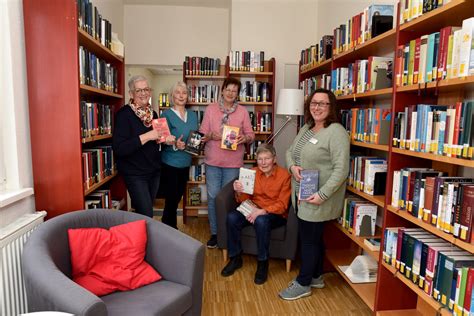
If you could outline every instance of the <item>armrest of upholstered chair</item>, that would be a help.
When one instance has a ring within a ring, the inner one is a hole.
[[[223,249],[227,249],[227,230],[226,223],[227,213],[231,211],[236,209],[238,205],[239,205],[235,199],[233,184],[234,180],[225,185],[221,190],[216,197],[215,201],[215,205],[217,220],[217,244],[219,248]]]

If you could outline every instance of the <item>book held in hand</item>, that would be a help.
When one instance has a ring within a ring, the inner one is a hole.
[[[202,151],[204,144],[205,143],[201,141],[204,136],[204,134],[198,131],[191,131],[188,138],[184,151],[185,151],[193,155],[200,155],[198,154]]]
[[[159,143],[165,142],[167,137],[171,135],[167,122],[166,118],[159,118],[157,119],[153,119],[152,122],[153,129],[158,131],[162,134],[161,138],[156,141]]]
[[[254,191],[254,186],[256,174],[256,170],[249,169],[245,168],[240,168],[239,175],[239,181],[242,183],[243,187],[243,193],[249,194],[252,195]]]
[[[240,128],[238,127],[231,126],[227,125],[224,125],[223,128],[221,144],[221,148],[223,149],[230,150],[237,150],[237,138],[239,134]]]
[[[237,209],[240,212],[246,217],[252,213],[254,209],[259,207],[249,199],[247,199],[238,206]]]
[[[299,199],[302,200],[306,200],[319,190],[319,171],[317,170],[312,170],[309,169],[305,170],[301,170],[300,174],[301,174],[302,179],[300,180],[299,193]]]

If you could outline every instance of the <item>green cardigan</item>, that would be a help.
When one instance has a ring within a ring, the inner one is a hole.
[[[349,170],[349,160],[350,144],[347,132],[341,124],[337,123],[332,123],[331,125],[318,131],[314,136],[317,140],[316,145],[308,141],[303,147],[301,153],[301,167],[304,169],[315,169],[319,170],[319,195],[325,201],[320,205],[315,205],[302,201],[298,206],[298,217],[303,220],[313,222],[318,222],[327,221],[338,218],[341,214],[345,192],[346,182]],[[288,168],[295,165],[294,154],[294,148],[302,136],[309,129],[309,125],[304,125],[296,137],[291,146],[286,153],[286,161]],[[292,202],[295,206],[296,185],[295,179],[292,175]]]

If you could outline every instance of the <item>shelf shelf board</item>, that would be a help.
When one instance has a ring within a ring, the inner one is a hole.
[[[273,72],[259,72],[241,71],[229,71],[229,75],[238,76],[265,76],[269,77],[273,76]]]
[[[206,106],[212,102],[188,102],[187,105],[192,106]],[[171,107],[167,107],[165,108],[169,108]]]
[[[377,150],[384,151],[388,152],[389,148],[389,146],[387,145],[383,145],[368,143],[352,140],[351,141],[351,145],[368,148]]]
[[[365,251],[373,258],[378,262],[379,260],[379,251],[374,251],[370,250],[366,244],[364,243],[364,239],[369,238],[380,238],[381,236],[381,228],[377,226],[376,227],[376,234],[375,236],[365,237],[361,237],[352,235],[352,234],[341,225],[335,221],[331,221],[332,225],[334,226],[342,232],[355,243],[361,248]]]
[[[103,135],[99,135],[88,137],[83,138],[81,139],[82,143],[86,143],[98,141],[99,140],[108,139],[112,138],[112,134],[107,134]]]
[[[227,77],[218,75],[217,76],[213,75],[186,75],[185,78],[187,80],[223,80]]]
[[[470,168],[474,168],[474,160],[463,159],[457,158],[438,155],[430,153],[418,152],[413,151],[404,149],[396,148],[392,148],[392,152],[404,155],[410,156],[442,162],[452,164],[458,165]]]
[[[397,92],[422,92],[426,90],[428,91],[437,89],[438,91],[447,92],[463,90],[464,89],[474,87],[474,76],[467,76],[463,77],[448,79],[441,80],[437,82],[435,81],[427,83],[412,85],[395,87]]]
[[[347,190],[381,207],[384,207],[384,203],[385,197],[384,195],[370,195],[361,191],[360,191],[353,187],[348,185],[347,188]]]
[[[389,211],[407,220],[424,229],[437,236],[442,238],[447,241],[460,248],[469,251],[470,253],[474,253],[474,244],[467,243],[458,238],[457,238],[452,235],[438,229],[436,227],[417,218],[408,213],[407,211],[398,209],[390,205],[387,206],[388,211]]]
[[[256,163],[256,160],[255,159],[252,159],[248,160],[244,160],[244,163]]]
[[[78,27],[78,37],[79,45],[83,46],[100,58],[110,62],[114,62],[123,63],[124,59],[114,53],[108,48],[103,45],[97,40],[90,35],[85,31]]]
[[[186,182],[189,184],[206,184],[206,182],[204,181],[190,181],[190,180]]]
[[[415,309],[406,309],[404,310],[394,310],[378,311],[376,312],[376,316],[423,316],[423,314],[419,311]]]
[[[362,93],[348,95],[340,96],[337,97],[337,100],[352,100],[356,101],[358,99],[362,99],[380,97],[391,97],[393,93],[393,88],[384,88],[386,89],[382,89],[374,90]]]
[[[208,208],[207,204],[199,204],[201,205],[190,206],[192,205],[187,205],[185,208],[189,210],[195,210],[206,209]]]
[[[471,16],[474,8],[473,0],[450,0],[452,1],[430,12],[424,14],[410,21],[405,23],[400,26],[400,32],[404,31],[408,31],[428,34],[432,32],[438,31],[443,27],[450,25],[461,25],[462,20]]]
[[[341,275],[348,283],[351,287],[359,296],[372,311],[374,311],[374,307],[376,287],[376,282],[372,283],[354,284],[348,279],[339,267],[339,265],[350,265],[353,259],[358,255],[356,252],[348,250],[326,250],[326,257]]]
[[[259,132],[255,131],[255,133],[254,131],[255,135],[269,135],[273,133],[271,132]]]
[[[442,316],[453,315],[449,310],[429,296],[426,293],[410,280],[404,276],[400,273],[397,273],[397,271],[394,267],[390,265],[385,262],[382,262],[382,266],[388,270],[396,277],[401,281],[414,292],[424,301],[431,306],[434,310],[439,311]]]
[[[270,106],[274,103],[270,102],[256,102],[246,101],[244,102],[242,101],[237,102],[241,105],[250,106],[254,105],[259,106]]]
[[[116,176],[118,174],[115,172],[111,175],[106,177],[99,182],[92,185],[87,189],[84,190],[84,195],[86,196],[94,191],[104,184],[106,183]]]
[[[123,95],[111,92],[96,88],[86,85],[81,84],[80,86],[80,90],[81,94],[92,95],[97,95],[113,97],[120,99],[124,98],[123,97]]]
[[[331,69],[331,65],[332,59],[329,59],[317,64],[309,66],[309,65],[303,67],[301,68],[306,68],[305,69],[301,71],[301,75],[306,77],[312,75],[316,75],[320,74],[329,73]]]
[[[345,63],[370,56],[378,56],[385,55],[395,50],[396,29],[392,29],[362,44],[358,45],[353,48],[346,51],[338,54],[333,57],[334,62],[341,63]]]

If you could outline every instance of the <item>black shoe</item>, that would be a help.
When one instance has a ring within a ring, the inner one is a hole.
[[[231,276],[235,271],[236,270],[242,267],[243,263],[242,258],[240,255],[236,255],[238,256],[231,257],[230,260],[221,272],[221,275],[225,277]]]
[[[207,243],[207,247],[210,248],[216,248],[217,246],[217,235],[211,235],[211,237]]]
[[[255,274],[254,283],[259,284],[259,285],[265,283],[267,279],[268,273],[268,260],[263,260],[265,261],[258,261],[257,270]]]

